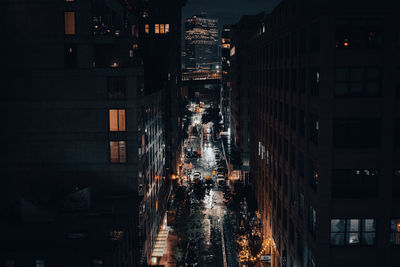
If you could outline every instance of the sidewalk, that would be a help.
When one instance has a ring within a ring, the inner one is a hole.
[[[177,246],[178,242],[178,236],[174,234],[172,230],[170,230],[169,233],[167,241],[167,244],[164,255],[160,260],[159,264],[164,266],[167,267],[175,267],[177,266],[174,258],[175,247]]]

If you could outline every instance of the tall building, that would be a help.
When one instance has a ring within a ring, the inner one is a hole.
[[[263,219],[265,236],[273,240],[275,250],[272,257],[272,266],[308,266],[329,267],[338,266],[393,267],[399,265],[400,246],[399,141],[399,42],[398,5],[393,1],[343,1],[285,0],[269,15],[265,16],[254,31],[252,61],[256,66],[252,73],[251,112],[251,179],[258,197],[259,209]]]
[[[232,25],[224,25],[222,30],[221,37],[221,72],[222,70],[221,82],[220,107],[223,121],[224,123],[225,131],[230,132],[231,124],[230,126],[231,112],[231,88],[229,79],[230,65],[231,38],[231,31]]]
[[[253,68],[253,63],[249,59],[252,54],[252,50],[247,48],[252,45],[249,40],[252,36],[256,27],[263,15],[263,13],[251,16],[243,16],[239,22],[231,27],[230,37],[231,36],[229,65],[230,65],[229,79],[231,90],[231,95],[230,106],[231,110],[230,115],[230,131],[232,135],[234,144],[240,156],[240,164],[235,168],[243,173],[241,174],[247,176],[249,172],[250,133],[250,91],[252,82],[249,70]]]
[[[141,13],[142,48],[144,63],[144,87],[151,98],[152,92],[161,91],[162,103],[161,107],[163,128],[163,138],[164,142],[157,150],[165,150],[163,161],[165,169],[163,175],[155,173],[147,173],[148,177],[155,181],[162,178],[168,181],[172,175],[177,174],[179,170],[178,164],[180,160],[181,150],[183,139],[182,125],[183,111],[183,101],[181,94],[181,10],[186,0],[165,1],[161,0],[144,1]],[[143,198],[142,204],[146,206],[148,210],[143,212],[140,217],[141,224],[146,243],[144,253],[147,263],[157,264],[164,251],[157,248],[165,245],[166,235],[160,231],[164,228],[164,223],[170,189],[170,183],[154,188],[150,183],[149,193]],[[150,200],[155,196],[159,196],[157,200],[151,204],[145,199]],[[156,160],[151,155],[145,160],[151,163]],[[163,237],[163,245],[158,241]],[[155,151],[150,148],[150,152]]]
[[[166,205],[169,192],[169,177],[175,146],[178,142],[179,112],[165,99],[172,93],[177,94],[180,84],[180,46],[174,45],[180,41],[180,12],[183,1],[170,2],[165,19],[159,20],[159,34],[171,35],[169,44],[155,37],[148,47],[149,26],[144,18],[156,19],[154,7],[164,1],[123,1],[111,0],[81,1],[45,1],[31,3],[20,1],[3,1],[0,6],[5,12],[1,22],[5,25],[3,36],[7,41],[2,43],[7,52],[3,58],[9,64],[2,74],[2,84],[8,87],[1,100],[0,109],[10,130],[1,132],[1,144],[4,152],[1,157],[0,203],[1,227],[7,229],[0,240],[0,264],[7,266],[138,266],[156,263],[160,251],[156,245],[157,237],[165,224]],[[154,63],[149,56],[167,45],[172,58],[158,58],[161,68],[154,71],[154,76],[149,75],[149,66]]]
[[[191,72],[195,71],[207,73],[216,72],[219,68],[220,64],[219,55],[219,44],[218,21],[219,20],[210,18],[204,13],[200,15],[195,15],[190,18],[185,19],[185,57],[184,66],[185,72]]]

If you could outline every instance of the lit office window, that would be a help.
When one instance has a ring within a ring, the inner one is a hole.
[[[125,111],[125,109],[110,109],[109,112],[109,129],[111,132],[126,131]]]
[[[110,141],[110,159],[111,163],[125,163],[127,162],[126,153],[126,141]]]
[[[170,25],[169,24],[165,24],[165,33],[169,33],[170,29]]]
[[[35,260],[35,267],[45,267],[46,265],[45,266],[45,261],[43,260]]]
[[[160,32],[160,24],[155,24],[155,34],[159,34]]]
[[[392,219],[391,222],[391,230],[390,243],[393,245],[400,245],[400,219]]]
[[[75,26],[76,28],[75,21],[75,12],[71,11],[67,11],[69,12],[64,12],[64,16],[65,34],[68,35],[75,35],[76,31]]]
[[[150,29],[148,24],[146,24],[145,27],[145,33],[148,34],[150,33]]]
[[[164,24],[160,24],[160,34],[164,34],[165,32],[165,25]]]
[[[331,219],[331,245],[340,246],[346,245],[349,246],[370,245],[374,245],[376,240],[376,219]]]

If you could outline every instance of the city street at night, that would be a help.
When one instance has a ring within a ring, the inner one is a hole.
[[[2,58],[0,110],[2,116],[0,178],[0,267],[400,267],[400,0],[126,0],[1,0]]]

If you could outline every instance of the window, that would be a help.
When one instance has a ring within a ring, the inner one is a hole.
[[[150,29],[148,24],[146,24],[145,27],[145,34],[149,34],[150,33]]]
[[[378,196],[379,180],[379,170],[375,169],[354,169],[342,170],[337,169],[333,170],[332,185],[332,197],[337,198],[348,198],[352,199],[357,198],[374,198]]]
[[[125,109],[110,109],[109,112],[109,131],[112,132],[122,131],[126,131],[126,126],[125,113]]]
[[[76,46],[74,45],[66,45],[64,49],[65,49],[65,53],[64,51],[65,57],[65,66],[68,68],[76,68],[77,66],[77,59]]]
[[[126,141],[110,141],[110,159],[111,163],[125,163],[127,162],[126,151]]]
[[[93,265],[91,266],[96,267],[103,267],[104,263],[102,259],[95,259],[92,261]]]
[[[5,259],[5,263],[4,266],[7,267],[15,267],[16,265],[16,263],[14,259],[7,259],[6,261]]]
[[[170,28],[169,24],[155,24],[155,34],[165,34],[169,32]]]
[[[391,230],[390,243],[393,245],[400,245],[400,219],[392,219],[391,222]]]
[[[64,12],[64,19],[65,31],[65,35],[75,35],[76,33],[76,31],[75,26],[76,28],[75,21],[75,12],[73,11],[66,11],[68,12]]]
[[[312,68],[311,71],[311,92],[310,92],[312,96],[319,96],[320,72],[319,68]]]
[[[355,246],[364,245],[374,245],[376,237],[376,219],[331,219],[331,244],[336,246],[341,245]]]
[[[359,19],[341,19],[336,22],[336,49],[374,49],[383,47],[383,21],[379,19],[367,19],[369,20],[363,18]]]
[[[35,267],[45,267],[46,265],[45,264],[45,260],[43,260],[37,259],[39,260],[35,260]]]
[[[125,98],[126,84],[126,77],[122,76],[112,76],[107,78],[107,82],[108,98],[111,100],[116,100],[123,99]]]
[[[334,132],[333,136],[334,140],[334,146],[337,148],[371,148],[376,147],[380,145],[381,131],[381,126],[380,119],[334,119]]]
[[[368,68],[364,68],[337,68],[335,77],[335,96],[375,96],[380,95],[381,89],[381,72],[380,68],[374,67]]]

